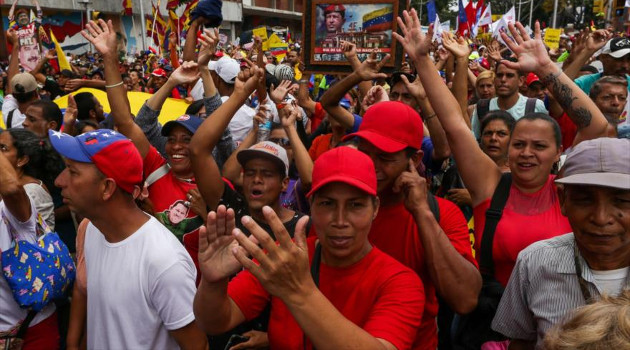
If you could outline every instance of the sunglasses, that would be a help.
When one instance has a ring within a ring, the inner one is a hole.
[[[284,147],[286,147],[290,146],[290,140],[286,138],[270,138],[269,141]]]

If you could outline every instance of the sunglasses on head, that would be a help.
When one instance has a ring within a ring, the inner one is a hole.
[[[290,140],[286,138],[270,138],[269,141],[284,147],[290,146]]]

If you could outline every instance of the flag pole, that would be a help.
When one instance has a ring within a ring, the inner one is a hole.
[[[142,42],[142,50],[146,52],[146,27],[145,20],[146,22],[143,4],[143,0],[140,0],[140,6],[141,22],[142,36],[141,34]]]
[[[533,10],[533,0],[530,0],[530,10],[529,23],[529,27],[532,28],[532,24]]]

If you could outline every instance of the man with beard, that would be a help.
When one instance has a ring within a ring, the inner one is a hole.
[[[529,98],[519,93],[519,89],[521,85],[525,84],[525,76],[517,70],[508,68],[501,60],[497,64],[495,81],[496,97],[489,100],[480,100],[477,104],[471,119],[472,129],[477,139],[481,137],[480,123],[489,111],[498,110],[502,110],[508,112],[516,121],[528,113],[548,113],[543,102],[537,99]]]

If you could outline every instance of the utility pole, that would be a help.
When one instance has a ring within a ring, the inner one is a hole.
[[[140,0],[140,10],[141,20],[140,18],[142,32],[140,36],[142,39],[142,50],[146,52],[146,30],[145,17],[143,4],[144,0]]]
[[[558,5],[558,0],[554,0],[553,17],[552,24],[552,28],[556,28],[557,11]]]

